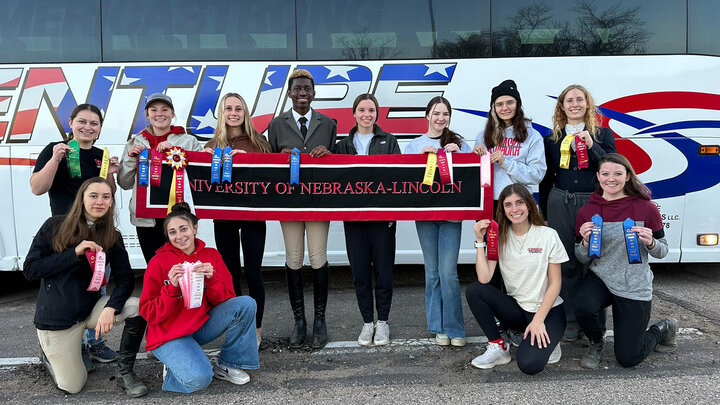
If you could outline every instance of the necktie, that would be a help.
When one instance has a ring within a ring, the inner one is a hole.
[[[306,117],[300,117],[298,121],[299,121],[301,125],[300,127],[300,131],[304,139],[305,138],[306,138],[308,130],[306,125],[307,121],[308,121]]]

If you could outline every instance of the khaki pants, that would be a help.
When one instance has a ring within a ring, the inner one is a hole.
[[[304,250],[304,244],[305,234],[307,234],[308,253],[312,269],[320,269],[327,261],[327,244],[329,228],[329,221],[280,221],[282,231],[286,250],[286,263],[289,268],[295,270],[299,269],[303,266]]]
[[[78,393],[84,385],[87,379],[87,372],[83,363],[81,353],[81,340],[85,329],[95,327],[102,311],[111,296],[103,296],[98,301],[87,319],[65,330],[37,330],[38,338],[42,349],[48,359],[53,370],[58,388],[72,394]],[[115,316],[114,324],[122,323],[127,318],[139,316],[139,299],[135,297],[129,297],[119,314]]]

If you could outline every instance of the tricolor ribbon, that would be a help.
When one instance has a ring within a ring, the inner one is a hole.
[[[159,187],[161,183],[161,177],[162,157],[162,153],[153,148],[150,152],[150,160],[149,164],[150,166],[150,186],[155,187]]]
[[[138,158],[138,185],[147,187],[149,180],[149,159],[148,157],[149,153],[149,149],[145,149],[139,153]]]
[[[490,153],[486,151],[485,154],[481,155],[480,160],[481,158],[480,165],[480,179],[481,187],[489,187],[491,182],[491,172]]]
[[[72,139],[67,143],[70,148],[68,152],[68,165],[70,172],[72,178],[81,177],[81,170],[79,157],[80,151],[80,147],[78,141],[74,139]]]
[[[601,256],[601,250],[602,228],[602,219],[599,214],[595,214],[592,218],[593,228],[592,228],[589,240],[588,254],[590,258],[595,258],[599,259]]]
[[[561,154],[559,167],[565,169],[569,169],[570,157],[570,151],[571,145],[575,137],[574,134],[567,134],[563,140],[561,144],[560,149]]]
[[[173,170],[173,176],[168,203],[168,213],[170,213],[172,207],[177,203],[184,201],[184,194],[185,176],[184,169],[187,164],[187,159],[184,151],[178,147],[174,147],[166,152],[166,160]]]
[[[215,147],[211,163],[211,184],[219,184],[221,181],[222,160],[223,152],[221,147]]]
[[[108,175],[110,159],[110,153],[108,149],[104,147],[101,166],[100,174],[100,178],[101,177],[106,179]]]
[[[300,159],[300,152],[298,148],[293,148],[292,152],[290,155],[290,184],[299,184]]]
[[[223,168],[222,181],[228,183],[232,182],[232,168],[233,160],[231,152],[232,152],[232,148],[230,146],[226,146],[223,151]]]
[[[442,185],[448,184],[452,182],[451,175],[451,168],[449,164],[448,159],[451,155],[450,153],[446,153],[442,147],[437,150],[437,165],[439,170],[440,180]]]
[[[587,147],[587,143],[578,137],[575,138],[576,151],[578,163],[578,169],[588,168],[589,164]]]
[[[90,250],[86,250],[85,254],[90,264],[90,266],[93,270],[93,273],[89,287],[88,286],[87,291],[98,291],[102,285],[108,284],[105,277],[105,273],[106,257],[105,252],[101,251],[94,252]]]
[[[427,153],[427,158],[426,167],[423,180],[423,184],[430,186],[432,185],[434,180],[437,163],[437,155],[434,153]]]
[[[628,257],[628,261],[630,264],[637,263],[643,263],[640,255],[638,241],[638,237],[637,233],[631,230],[635,225],[635,221],[629,218],[628,218],[623,222],[623,226],[625,239]]]
[[[492,219],[487,229],[486,234],[487,248],[486,252],[487,256],[487,260],[498,260],[498,223]]]

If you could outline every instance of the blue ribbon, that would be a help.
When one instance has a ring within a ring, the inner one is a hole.
[[[222,150],[220,147],[216,147],[212,158],[211,167],[211,184],[218,184],[220,183],[222,155]]]
[[[292,151],[290,158],[290,184],[299,184],[300,157],[300,151],[295,147]]]
[[[603,220],[599,214],[595,214],[592,218],[593,227],[591,231],[589,242],[589,249],[588,253],[590,258],[594,258],[599,259],[601,255],[601,246],[602,224]]]
[[[226,146],[223,151],[223,182],[232,182],[232,168],[233,160],[231,155],[232,149],[230,146]]]
[[[139,174],[138,185],[141,186],[147,187],[149,182],[149,161],[148,156],[149,150],[145,148],[138,156],[138,172]]]
[[[630,264],[637,263],[642,263],[642,260],[640,256],[638,241],[638,236],[636,232],[631,231],[631,228],[635,226],[635,221],[629,218],[627,218],[623,223],[624,232],[626,245],[628,256],[628,260]]]

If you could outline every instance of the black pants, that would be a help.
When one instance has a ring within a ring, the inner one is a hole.
[[[495,321],[496,317],[503,325],[523,333],[536,314],[522,309],[515,299],[502,292],[492,285],[476,281],[469,285],[466,291],[466,296],[468,303],[475,318],[490,341],[496,340],[501,338],[500,332]],[[551,343],[547,347],[540,349],[537,344],[531,346],[530,333],[521,343],[516,354],[517,363],[520,370],[527,374],[536,374],[544,369],[552,352],[562,338],[566,324],[565,314],[561,304],[551,309],[545,319],[544,323]]]
[[[261,329],[265,303],[265,291],[261,271],[266,235],[266,223],[262,221],[214,221],[214,229],[216,246],[232,276],[234,290],[237,296],[242,295],[240,277],[242,268],[240,258],[240,247],[242,246],[246,280],[249,290],[249,294],[257,303],[256,320],[256,327]]]
[[[155,218],[155,226],[151,227],[136,227],[136,231],[139,243],[146,263],[150,261],[158,249],[166,243],[166,239],[164,227],[164,218]]]
[[[372,277],[375,276],[375,304],[379,321],[388,321],[393,291],[393,269],[395,257],[396,236],[396,221],[344,221],[344,227],[347,253],[351,267],[358,304],[364,322],[369,323],[374,321]]]
[[[651,313],[652,301],[641,301],[624,298],[613,295],[599,277],[590,271],[582,283],[576,297],[575,308],[577,319],[581,327],[592,342],[598,342],[602,340],[605,327],[599,320],[601,311],[608,306],[612,305],[612,310],[614,329],[614,346],[615,356],[619,364],[624,367],[632,367],[643,361],[653,350],[660,338],[660,331],[655,327],[647,328]]]

